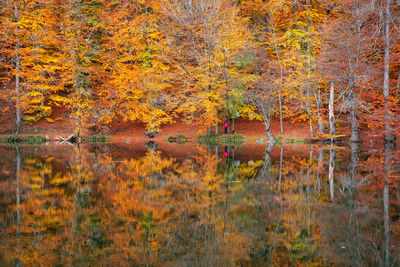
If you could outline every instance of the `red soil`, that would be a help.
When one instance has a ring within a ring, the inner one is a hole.
[[[51,139],[58,136],[68,136],[74,132],[75,126],[75,119],[69,117],[65,108],[58,108],[56,107],[53,112],[52,119],[54,123],[43,119],[31,125],[25,124],[22,128],[22,134],[48,135]],[[83,135],[111,135],[112,141],[118,142],[121,141],[129,143],[133,143],[139,141],[144,141],[148,139],[144,134],[145,130],[145,126],[139,123],[119,122],[118,121],[100,129],[86,129]],[[189,124],[177,119],[175,123],[168,125],[163,125],[159,134],[155,136],[154,141],[163,142],[170,136],[184,135],[191,140],[195,140],[200,133],[201,127],[196,124]],[[263,122],[241,119],[235,121],[235,131],[247,139],[265,138],[265,128]],[[309,130],[306,123],[300,123],[293,124],[289,122],[284,122],[285,137],[290,138],[304,138],[309,136]],[[13,134],[15,130],[14,114],[11,108],[0,115],[0,134]],[[273,120],[271,124],[271,130],[275,135],[279,135],[279,120]],[[219,124],[219,133],[223,132],[222,124]],[[211,129],[215,130],[215,126]]]
[[[201,127],[195,124],[188,124],[178,120],[176,123],[162,126],[160,133],[156,135],[154,139],[150,139],[144,135],[145,129],[144,125],[138,124],[115,122],[112,125],[102,128],[98,133],[88,129],[83,133],[85,136],[98,135],[103,135],[110,136],[112,145],[116,146],[114,152],[118,154],[116,157],[126,158],[144,155],[149,150],[143,145],[152,140],[157,146],[157,150],[161,151],[162,155],[178,159],[195,156],[201,153],[200,145],[196,142],[196,138],[199,134]],[[266,144],[261,144],[256,141],[257,138],[266,138],[264,129],[265,129],[263,122],[240,119],[235,122],[235,131],[247,140],[241,148],[235,151],[235,158],[239,158],[246,161],[251,160],[259,160],[265,157]],[[60,109],[57,114],[63,119],[51,123],[45,120],[40,121],[32,125],[24,125],[21,132],[25,135],[47,135],[52,139],[58,136],[66,137],[73,133],[75,126],[75,121],[64,114],[64,110]],[[284,121],[284,133],[283,138],[294,139],[310,138],[309,129],[308,123],[292,123],[289,121]],[[293,156],[309,158],[311,146],[307,144],[298,144],[298,143],[287,145],[283,139],[284,149],[284,158],[287,159]],[[373,131],[366,129],[360,131],[361,137],[368,146],[383,147],[383,138],[382,131]],[[15,129],[15,124],[11,113],[7,116],[3,113],[0,117],[0,134],[9,135],[14,133]],[[167,143],[167,139],[170,135],[175,137],[181,134],[190,139],[183,145]],[[271,129],[276,136],[280,136],[280,131],[279,120],[276,118],[272,120]],[[274,160],[279,160],[281,147],[275,146],[269,156]],[[344,120],[339,129],[339,133],[349,135],[348,123]],[[61,146],[63,151],[69,151],[71,146]],[[219,133],[223,132],[222,124],[219,124]],[[223,148],[219,148],[220,157],[222,157]],[[209,152],[215,154],[215,147]],[[319,149],[315,146],[315,153]],[[394,133],[399,133],[397,128]],[[317,125],[313,125],[315,131]]]
[[[160,133],[156,135],[154,139],[150,139],[144,135],[145,127],[143,124],[137,124],[115,121],[107,127],[86,129],[82,134],[85,136],[98,135],[105,135],[110,136],[113,143],[128,144],[131,146],[135,143],[140,143],[147,142],[151,140],[163,147],[168,145],[169,149],[180,149],[181,146],[168,144],[166,141],[169,136],[185,135],[194,146],[193,151],[196,149],[196,138],[200,133],[201,127],[196,124],[189,124],[177,119],[175,123],[162,126]],[[66,137],[73,133],[75,128],[75,120],[69,117],[66,109],[61,107],[55,107],[52,118],[55,122],[50,122],[43,120],[31,125],[24,125],[22,129],[22,134],[29,135],[46,135],[53,139],[58,136]],[[265,127],[263,122],[252,120],[240,119],[235,121],[235,131],[242,136],[248,141],[247,147],[252,143],[257,146],[255,142],[257,138],[266,138],[265,133]],[[282,138],[299,139],[310,138],[309,125],[305,122],[294,122],[286,120],[283,123],[284,133]],[[0,115],[0,134],[6,135],[13,134],[15,130],[14,113],[13,109],[9,108]],[[383,132],[378,130],[374,131],[367,129],[360,129],[360,138],[369,142],[383,142]],[[339,124],[339,133],[348,136],[350,132],[348,124],[344,117]],[[276,136],[280,136],[280,127],[278,118],[273,118],[271,124],[271,130]],[[221,122],[219,125],[219,133],[224,132]],[[394,133],[398,134],[400,129],[394,129]],[[313,124],[314,131],[316,131],[317,125]],[[262,149],[264,154],[264,145],[261,145]],[[214,126],[211,130],[215,130]],[[249,149],[254,151],[254,148]]]
[[[183,135],[191,140],[195,140],[200,134],[201,128],[198,124],[188,124],[182,121],[178,121],[172,124],[162,126],[160,133],[155,136],[154,141],[162,142],[166,141],[169,136]],[[123,140],[127,142],[131,142],[147,140],[148,138],[144,135],[145,129],[144,125],[136,124],[122,124],[117,128],[113,129],[114,133],[112,136],[113,141]],[[253,120],[253,121],[242,119],[235,121],[235,132],[239,134],[248,140],[253,141],[258,138],[266,138],[265,133],[265,128],[263,122]],[[307,128],[307,124],[297,124],[295,125],[284,121],[284,127],[285,133],[283,136],[287,138],[294,138],[299,139],[309,137],[309,129]],[[279,130],[279,120],[273,120],[271,126],[272,132],[276,135],[280,135]],[[223,133],[223,129],[222,124],[219,124],[219,133]],[[216,129],[213,126],[213,131]]]

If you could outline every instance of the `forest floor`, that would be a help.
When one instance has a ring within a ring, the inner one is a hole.
[[[150,139],[145,134],[145,125],[137,123],[135,124],[127,122],[115,122],[108,126],[104,126],[100,129],[86,129],[83,134],[85,136],[103,135],[111,137],[111,141],[117,141],[124,140],[128,142],[143,141]],[[48,136],[52,139],[58,136],[66,137],[74,132],[75,122],[66,118],[52,122],[42,120],[31,125],[25,124],[22,128],[21,135],[35,135]],[[176,122],[166,125],[162,125],[160,131],[152,140],[159,142],[166,142],[169,137],[175,137],[179,135],[183,135],[190,140],[196,140],[198,136],[203,135],[200,125],[193,123],[188,123],[178,120]],[[264,122],[241,119],[235,121],[235,133],[241,135],[246,141],[256,141],[256,139],[266,139]],[[271,130],[276,136],[283,136],[284,138],[303,139],[309,137],[309,131],[308,124],[304,123],[299,123],[293,124],[289,122],[284,122],[284,129],[285,133],[281,135],[280,132],[279,120],[273,120],[271,124]],[[15,131],[15,125],[11,120],[1,121],[0,132],[1,135],[12,135]],[[219,133],[223,134],[224,130],[221,122],[219,125]],[[215,133],[215,125],[211,129]],[[228,127],[231,129],[231,125]]]
[[[147,142],[151,140],[157,143],[167,143],[168,137],[177,137],[179,134],[185,136],[189,142],[196,142],[197,137],[203,134],[200,126],[194,123],[187,123],[177,119],[175,123],[162,126],[159,133],[152,139],[144,135],[146,127],[142,124],[135,124],[127,122],[114,122],[110,125],[99,128],[95,127],[88,128],[83,132],[83,136],[98,136],[103,135],[109,137],[111,142],[116,143],[120,142],[129,144]],[[70,135],[74,132],[75,124],[75,120],[68,118],[63,109],[58,109],[52,117],[55,122],[50,122],[43,120],[30,125],[26,124],[22,126],[22,135],[39,135],[53,139],[59,136],[66,137]],[[273,118],[271,122],[271,130],[275,136],[282,137],[282,144],[287,140],[298,143],[310,138],[310,129],[308,123],[288,120],[283,121],[284,134],[280,134],[280,127],[279,118]],[[245,139],[246,143],[262,143],[266,139],[264,123],[260,121],[244,119],[235,120],[235,133],[240,135]],[[0,114],[0,135],[13,135],[15,131],[14,113],[10,111]],[[378,130],[376,131],[360,128],[360,136],[363,141],[370,142],[378,142],[383,141],[383,132]],[[350,132],[346,117],[337,119],[338,130],[338,134],[348,137]],[[396,140],[399,140],[400,129],[394,129],[394,133],[398,135]],[[221,122],[219,125],[219,133],[223,134],[223,128]],[[313,126],[314,133],[316,136],[317,127],[316,122]],[[215,133],[215,125],[210,129]],[[232,125],[229,125],[230,129]]]
[[[86,129],[83,134],[85,137],[92,136],[106,136],[110,138],[110,145],[116,146],[116,151],[122,155],[143,155],[148,152],[147,142],[153,141],[158,151],[165,156],[176,158],[196,157],[204,153],[212,153],[216,155],[223,152],[224,148],[213,148],[207,152],[207,146],[202,146],[196,141],[199,135],[203,134],[199,125],[186,123],[178,119],[175,123],[161,126],[161,132],[151,139],[144,135],[145,129],[144,124],[137,124],[118,122],[114,122],[107,127]],[[323,144],[311,146],[303,142],[310,137],[309,123],[304,122],[294,122],[287,120],[283,121],[284,135],[280,134],[279,118],[272,118],[271,129],[274,135],[283,138],[279,141],[284,145],[284,158],[290,158],[295,154],[301,157],[308,158],[313,148],[324,149],[329,149],[329,145]],[[264,158],[266,150],[265,139],[265,127],[263,122],[252,120],[240,119],[235,121],[235,132],[245,139],[244,144],[234,153],[243,160],[258,160]],[[47,136],[53,140],[58,136],[66,137],[74,133],[75,121],[71,119],[60,110],[57,115],[53,117],[54,123],[43,120],[31,125],[23,125],[21,134],[27,136],[34,135]],[[383,130],[374,131],[366,128],[360,128],[360,136],[364,147],[371,147],[378,148],[378,151],[383,151]],[[0,116],[0,137],[13,135],[15,131],[14,113],[4,111]],[[338,133],[348,138],[350,131],[347,120],[343,117],[337,120]],[[176,137],[182,135],[189,139],[185,144],[169,143],[167,137]],[[282,147],[275,146],[269,156],[274,159],[279,159]],[[400,129],[394,129],[399,141]],[[219,123],[219,132],[223,134],[223,126]],[[317,132],[317,125],[313,124],[313,129]],[[65,151],[66,147],[62,146],[60,151]],[[211,128],[215,132],[215,126]],[[102,145],[97,148],[101,149]]]

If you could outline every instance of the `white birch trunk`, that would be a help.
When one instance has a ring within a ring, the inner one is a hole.
[[[334,83],[332,80],[330,88],[329,111],[329,124],[331,143],[334,139],[334,135],[336,135],[335,114],[334,116]]]
[[[386,4],[384,20],[384,74],[383,93],[384,97],[385,119],[385,135],[384,137],[385,141],[393,141],[391,122],[390,114],[389,93],[389,77],[390,55],[390,8],[391,2],[390,0],[386,0]]]

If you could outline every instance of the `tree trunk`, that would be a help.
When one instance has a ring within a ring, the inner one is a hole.
[[[17,55],[16,62],[15,84],[16,98],[16,134],[17,136],[20,132],[21,126],[22,121],[21,120],[20,99],[20,79],[19,75],[20,67],[20,59],[19,55]],[[18,53],[18,49],[20,48],[16,48],[16,52]]]
[[[318,114],[317,112],[318,118],[318,129],[319,133],[324,133],[325,129],[324,130],[324,125],[322,120],[321,111],[320,93],[320,87],[318,90],[318,96],[317,94],[316,99]]]
[[[398,71],[397,82],[397,88],[395,96],[397,99],[400,95],[400,67]]]
[[[321,110],[320,112],[321,107],[320,102],[320,89],[318,89],[318,95],[316,92],[314,88],[313,89],[314,97],[316,101],[317,112],[318,122],[318,132],[320,133],[324,133],[324,126],[322,121]]]
[[[384,25],[384,76],[383,93],[384,97],[385,119],[385,134],[384,139],[388,142],[394,141],[394,138],[392,132],[390,113],[389,92],[389,76],[390,54],[390,8],[391,2],[390,0],[386,0],[386,6],[384,20],[385,18]]]
[[[329,125],[331,142],[333,142],[334,138],[334,135],[336,135],[335,114],[334,116],[334,83],[332,80],[330,88],[329,111]]]
[[[257,107],[260,112],[261,116],[262,115],[265,126],[266,135],[271,143],[274,144],[276,143],[276,139],[274,135],[272,133],[270,129],[270,117],[268,109],[266,109],[262,103],[257,99],[257,95],[254,103]]]
[[[283,136],[284,131],[283,128],[282,110],[282,106],[281,93],[281,85],[278,92],[279,102],[279,108],[280,124],[280,131]]]
[[[16,57],[15,62],[16,66],[15,67],[15,81],[16,101],[16,135],[18,135],[20,131],[22,121],[21,120],[20,99],[20,56],[19,51],[20,47],[18,33],[19,26],[17,24],[15,31],[15,37],[16,41],[15,46]],[[17,23],[20,20],[18,10],[17,4],[15,4],[14,11],[14,18]]]
[[[321,72],[320,72],[318,84],[318,88],[317,93],[313,86],[314,99],[315,98],[317,108],[318,126],[318,132],[322,135],[325,131],[324,123],[323,122],[321,113]]]
[[[306,96],[306,113],[308,114],[309,120],[310,136],[312,138],[314,137],[312,123],[312,118],[310,108],[310,102],[309,97],[310,99],[309,92],[309,83],[308,85],[307,83]],[[306,82],[308,83],[308,81]]]
[[[307,42],[307,76],[306,83],[307,87],[306,94],[306,107],[307,113],[309,117],[310,135],[311,139],[312,138],[314,137],[312,123],[312,116],[310,108],[310,86],[311,66],[311,44],[309,39]],[[307,37],[310,33],[309,28],[310,28],[311,22],[309,15],[307,15]],[[307,10],[310,10],[310,0],[307,0]]]
[[[272,132],[271,133],[270,126],[270,121],[269,117],[265,118],[264,117],[264,122],[265,126],[266,134],[270,142],[275,144],[276,143],[276,139]]]
[[[74,134],[79,136],[81,131],[82,125],[82,107],[81,109],[82,93],[80,88],[79,67],[80,63],[79,56],[80,45],[77,39],[77,34],[74,30],[70,37],[72,43],[71,43],[69,48],[69,52],[71,57],[71,63],[73,67],[74,81],[73,87],[75,92],[74,101],[73,99],[74,107],[74,111],[76,112],[77,120],[75,121],[75,125]],[[75,19],[74,17],[80,13],[80,0],[69,0],[69,16],[71,20],[80,19],[78,15]]]
[[[282,135],[284,133],[283,128],[282,109],[282,99],[281,92],[283,81],[283,65],[281,61],[280,55],[277,44],[276,40],[275,29],[275,25],[273,21],[271,23],[273,36],[273,40],[275,52],[276,53],[280,69],[280,82],[278,92],[279,111],[280,125],[280,131]],[[273,17],[271,14],[271,18]]]

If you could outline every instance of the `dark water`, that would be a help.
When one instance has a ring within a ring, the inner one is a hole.
[[[264,266],[400,266],[400,187],[399,150],[389,147],[376,148],[371,144],[344,146],[291,145],[268,148],[241,148],[226,147],[213,148],[175,145],[174,149],[139,146],[100,145],[83,145],[76,147],[67,145],[9,146],[0,147],[0,266],[68,265],[73,266]]]

